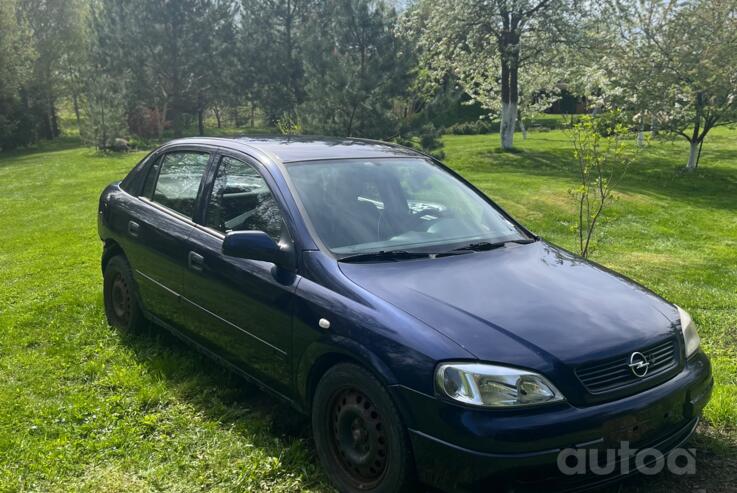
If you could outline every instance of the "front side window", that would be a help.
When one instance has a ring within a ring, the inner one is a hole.
[[[195,204],[201,181],[209,160],[209,154],[189,151],[168,153],[150,168],[144,187],[144,196],[150,197],[154,201],[191,219],[195,209]]]
[[[525,239],[524,234],[510,221],[474,191],[440,167],[425,159],[419,158],[391,159],[351,159],[289,164],[287,170],[313,228],[324,244],[335,254],[357,254],[400,249],[438,252],[473,242],[500,242]]]
[[[257,230],[265,232],[276,241],[280,239],[284,223],[278,206],[264,179],[255,168],[244,162],[226,156],[221,159],[206,210],[206,225],[221,232]]]

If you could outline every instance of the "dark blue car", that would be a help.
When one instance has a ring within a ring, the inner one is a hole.
[[[167,329],[311,417],[317,452],[329,478],[341,492],[402,492],[418,481],[449,491],[540,491],[584,488],[621,478],[624,473],[572,476],[561,473],[558,454],[565,449],[601,451],[627,441],[634,448],[652,447],[665,453],[682,444],[692,433],[713,386],[709,360],[700,349],[696,327],[686,312],[626,278],[580,258],[535,236],[460,176],[433,159],[403,147],[373,141],[275,137],[230,139],[201,138],[178,140],[161,147],[142,160],[122,182],[108,186],[99,203],[99,234],[104,243],[103,262],[105,311],[112,326],[132,330],[148,320]]]

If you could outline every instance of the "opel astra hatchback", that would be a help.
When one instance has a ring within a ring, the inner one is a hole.
[[[604,476],[568,476],[560,473],[556,460],[562,449],[602,450],[627,440],[632,448],[652,447],[665,453],[682,444],[692,433],[713,386],[709,360],[700,349],[696,326],[686,312],[630,280],[542,240],[530,232],[467,181],[432,158],[398,146],[373,141],[275,137],[230,139],[183,139],[166,144],[142,160],[125,179],[106,188],[99,202],[99,233],[103,242],[104,304],[110,324],[121,329],[133,329],[151,320],[311,417],[317,454],[329,478],[341,492],[401,492],[420,482],[448,491],[582,488],[619,479],[621,470]]]

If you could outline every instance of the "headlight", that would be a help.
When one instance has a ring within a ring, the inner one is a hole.
[[[698,334],[696,325],[688,313],[676,304],[679,314],[681,326],[685,343],[685,347],[686,357],[689,357],[697,351],[700,345],[700,338]]]
[[[438,392],[456,401],[466,404],[495,408],[505,408],[519,406],[528,406],[563,401],[564,397],[546,378],[539,374],[523,370],[492,365],[472,363],[448,363],[439,365],[436,371],[436,385]]]

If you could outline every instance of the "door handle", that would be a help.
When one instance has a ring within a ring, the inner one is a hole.
[[[138,237],[139,235],[139,231],[140,227],[139,223],[136,222],[132,220],[128,222],[128,233],[133,237]]]
[[[204,268],[204,257],[201,255],[191,250],[188,255],[188,267],[193,270],[198,272],[202,272]]]

